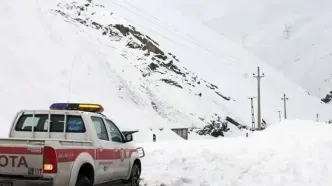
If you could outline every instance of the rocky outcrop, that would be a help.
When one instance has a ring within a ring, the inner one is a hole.
[[[325,98],[322,98],[321,101],[325,103],[327,103],[331,102],[332,98],[332,91],[330,91],[329,94],[326,95]]]
[[[224,119],[222,119],[219,115],[215,113],[208,119],[200,117],[199,119],[207,124],[202,128],[195,131],[200,135],[210,135],[214,137],[224,137],[224,133],[229,131],[230,130],[229,126],[232,125],[236,126],[239,130],[248,130],[249,132],[249,128],[246,126],[241,124],[234,119],[228,116]]]
[[[124,22],[117,22],[112,12],[107,12],[102,5],[95,4],[93,1],[87,1],[83,3],[79,3],[75,1],[67,4],[58,4],[58,8],[51,11],[56,14],[63,16],[67,22],[84,25],[86,27],[94,29],[104,37],[112,42],[116,42],[116,47],[122,56],[130,63],[141,72],[143,78],[148,82],[152,82],[158,86],[158,83],[163,84],[163,83],[177,88],[181,91],[185,91],[189,94],[202,98],[206,95],[210,96],[210,92],[222,101],[235,101],[228,96],[224,95],[218,86],[207,81],[199,77],[194,73],[183,66],[180,59],[170,52],[164,50],[161,45],[154,40],[149,36],[143,33],[133,26]],[[197,133],[204,135],[208,134],[216,137],[220,136],[224,136],[224,132],[229,130],[228,125],[236,125],[240,130],[247,129],[233,119],[229,117],[222,119],[219,116],[215,115],[216,118],[209,120],[205,120],[206,125]],[[159,101],[152,95],[148,95],[151,99],[150,105],[159,115],[168,119],[174,115],[181,115],[175,110],[170,110],[166,102]],[[141,88],[146,89],[151,85],[143,84]],[[108,18],[114,22],[105,22]],[[102,17],[104,19],[98,19]]]
[[[199,97],[203,94],[199,92],[195,93],[196,86],[204,85],[218,96],[227,101],[231,100],[230,96],[225,96],[219,88],[215,85],[197,77],[198,76],[179,64],[180,60],[172,53],[163,51],[157,42],[147,35],[137,30],[134,26],[115,23],[107,23],[109,24],[102,23],[96,19],[93,19],[91,15],[95,15],[99,13],[98,11],[90,11],[96,8],[103,8],[103,6],[96,4],[91,1],[88,1],[82,5],[76,2],[65,4],[58,4],[59,8],[52,11],[72,21],[75,21],[85,26],[98,30],[103,35],[110,38],[114,41],[127,41],[125,46],[133,50],[141,50],[145,52],[143,56],[138,56],[136,60],[143,61],[147,61],[146,57],[153,61],[147,64],[136,65],[142,73],[142,76],[147,78],[155,73],[169,76],[166,78],[160,78],[160,81],[174,86],[181,87],[191,93],[192,92]],[[184,83],[188,85],[188,88],[180,84]],[[114,16],[111,12],[109,16]],[[126,57],[126,53],[121,55]]]

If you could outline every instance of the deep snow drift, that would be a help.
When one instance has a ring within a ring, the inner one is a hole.
[[[169,141],[153,143],[145,143],[141,144],[145,149],[147,155],[143,159],[142,185],[155,185],[176,186],[182,185],[199,186],[277,186],[328,186],[332,184],[332,135],[332,125],[307,121],[296,120],[294,121],[287,121],[273,125],[264,131],[254,133],[252,137],[247,138],[243,137],[211,140]]]
[[[307,95],[306,91],[288,80],[250,53],[196,21],[183,16],[177,11],[163,5],[169,1],[152,2],[148,0],[135,8],[127,1],[107,1],[97,0],[90,4],[87,0],[25,1],[3,0],[0,7],[1,32],[0,45],[1,66],[0,71],[0,104],[7,106],[1,112],[0,120],[3,127],[1,136],[6,135],[14,113],[20,109],[46,109],[52,102],[91,102],[103,104],[106,113],[122,129],[140,129],[188,126],[203,127],[216,118],[226,119],[227,115],[242,125],[250,125],[251,121],[249,96],[256,96],[256,80],[251,76],[258,64],[267,75],[262,82],[262,115],[265,122],[272,123],[278,120],[277,111],[282,108],[281,96],[285,91],[290,98],[288,104],[289,118],[315,119],[316,113],[320,113],[320,119],[325,121],[330,119],[331,107],[320,104],[319,100]],[[167,23],[160,25],[154,18],[145,16],[137,8],[141,9],[145,6],[152,6],[147,11],[157,11],[152,14]],[[229,123],[232,134],[239,130]]]

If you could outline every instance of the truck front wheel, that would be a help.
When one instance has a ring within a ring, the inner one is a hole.
[[[81,175],[79,175],[76,183],[75,186],[93,186],[92,182],[85,176]]]
[[[123,183],[129,184],[127,185],[129,186],[139,186],[140,178],[140,170],[138,165],[136,164],[138,163],[134,163],[132,168],[130,178]]]

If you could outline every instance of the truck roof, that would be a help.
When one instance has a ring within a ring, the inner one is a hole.
[[[32,114],[33,112],[38,113],[43,113],[60,114],[65,114],[63,113],[72,114],[80,114],[95,115],[99,115],[105,117],[107,117],[104,114],[100,113],[84,111],[74,110],[54,110],[44,109],[41,109],[37,110],[20,110],[19,113],[25,112],[23,113],[30,113]]]
[[[74,110],[58,110],[42,109],[36,109],[38,110],[30,109],[23,109],[18,112],[34,112],[43,113],[47,112],[52,113],[65,113],[63,112],[70,113],[75,113],[90,114],[102,114],[100,113],[90,112],[86,111]]]
[[[94,115],[98,115],[106,117],[106,116],[101,113],[105,110],[104,109],[103,106],[99,104],[83,103],[53,103],[50,107],[49,109],[31,110],[20,110],[19,113],[25,112],[25,113],[29,112],[27,113],[59,113],[64,114],[62,113],[75,114],[83,114]]]

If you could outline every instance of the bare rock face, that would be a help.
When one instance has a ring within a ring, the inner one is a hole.
[[[248,127],[241,124],[232,118],[228,116],[224,119],[222,119],[219,115],[215,113],[208,119],[202,118],[199,119],[207,123],[202,129],[195,130],[200,135],[210,135],[214,137],[224,137],[224,133],[229,131],[230,130],[229,126],[231,125],[235,125],[239,130],[248,130],[249,132],[249,128]]]
[[[322,98],[321,101],[325,103],[330,103],[330,102],[332,99],[332,91],[330,91],[329,94],[326,95],[325,98]]]

